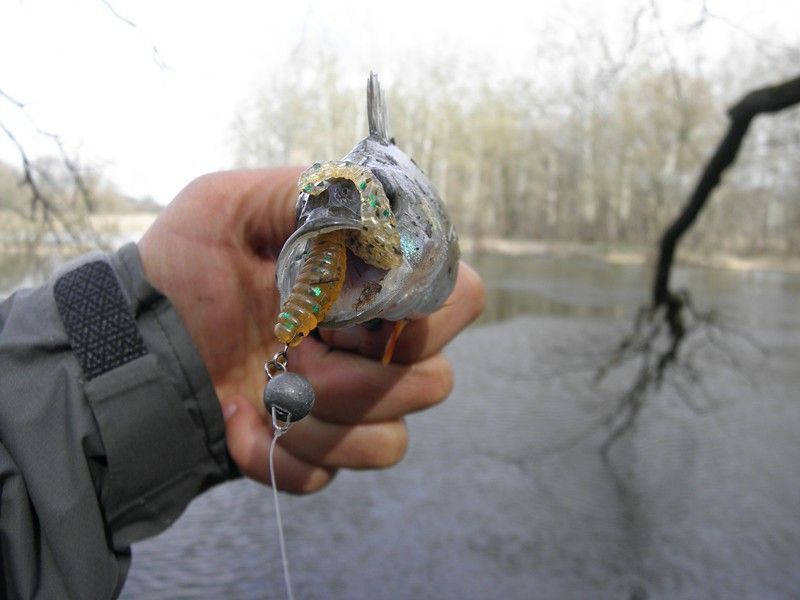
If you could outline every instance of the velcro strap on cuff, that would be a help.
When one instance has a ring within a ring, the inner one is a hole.
[[[70,344],[87,381],[147,354],[148,350],[134,320],[132,313],[120,288],[115,274],[109,264],[103,261],[94,261],[83,265],[61,276],[54,285],[54,295],[57,307],[68,336]]]

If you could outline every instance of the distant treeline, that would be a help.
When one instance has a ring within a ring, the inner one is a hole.
[[[110,213],[159,212],[163,207],[151,198],[134,198],[126,195],[119,191],[117,186],[97,172],[82,171],[82,183],[86,186],[89,199],[88,204],[80,199],[75,179],[65,168],[62,160],[55,157],[44,157],[36,160],[32,166],[33,170],[37,177],[36,182],[43,192],[56,198],[56,204],[63,209],[75,212]],[[0,210],[22,213],[31,212],[31,192],[24,182],[24,174],[19,168],[0,161]]]
[[[44,157],[35,160],[30,166],[30,175],[34,182],[36,193],[26,181],[23,170],[0,161],[0,249],[35,249],[43,245],[50,247],[65,246],[87,249],[103,246],[102,237],[108,231],[98,231],[96,224],[98,215],[158,212],[163,208],[151,199],[136,199],[123,195],[113,184],[97,173],[82,171],[79,180],[66,168],[63,160],[56,157]]]
[[[447,203],[462,234],[479,239],[491,237],[620,245],[652,245],[685,201],[726,124],[725,110],[746,90],[780,79],[785,73],[765,71],[756,58],[723,68],[683,71],[674,64],[654,60],[622,65],[577,65],[580,57],[564,57],[562,73],[549,81],[512,77],[504,78],[459,77],[445,63],[429,67],[415,76],[387,84],[391,127],[399,146],[409,153],[434,182]],[[264,85],[235,120],[238,163],[249,166],[309,162],[339,158],[366,132],[363,82],[348,80],[334,59],[306,59]],[[754,126],[739,161],[716,194],[686,245],[694,250],[745,253],[800,253],[800,117],[792,111],[782,116],[761,118]],[[752,77],[743,71],[745,64],[752,65]]]

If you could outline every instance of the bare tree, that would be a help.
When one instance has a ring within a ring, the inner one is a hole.
[[[676,250],[683,237],[696,221],[708,202],[724,173],[734,162],[752,122],[758,115],[775,113],[800,104],[800,76],[779,84],[755,90],[747,94],[728,111],[730,123],[727,131],[709,160],[684,208],[663,233],[652,288],[650,304],[640,310],[635,320],[632,332],[621,341],[611,361],[599,371],[598,378],[602,379],[612,370],[633,361],[638,362],[638,369],[626,390],[617,400],[607,420],[610,430],[602,449],[606,456],[615,442],[633,426],[650,392],[659,389],[670,369],[682,368],[690,372],[690,379],[696,377],[692,364],[679,362],[680,354],[690,338],[705,328],[717,326],[712,313],[701,313],[693,306],[689,290],[673,290],[669,283]],[[685,401],[689,401],[687,395],[681,394]]]

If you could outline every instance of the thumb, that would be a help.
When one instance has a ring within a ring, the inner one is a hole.
[[[282,167],[277,168],[232,172],[241,191],[240,222],[244,223],[246,240],[254,247],[264,246],[280,248],[284,241],[292,234],[296,227],[295,206],[298,197],[297,180],[302,171],[301,167]]]

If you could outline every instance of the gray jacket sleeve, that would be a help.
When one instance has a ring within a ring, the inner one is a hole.
[[[177,518],[193,497],[208,487],[237,474],[226,450],[222,415],[212,384],[198,353],[170,302],[145,280],[136,245],[130,244],[115,254],[87,260],[37,289],[19,291],[0,305],[0,578],[0,596],[12,598],[111,598],[119,594],[129,565],[131,542],[162,532]]]

